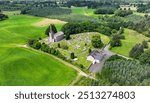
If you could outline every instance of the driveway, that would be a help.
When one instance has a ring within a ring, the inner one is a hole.
[[[110,51],[109,50],[110,44],[107,45],[103,48],[101,52],[104,52],[102,53],[106,54],[103,59],[103,60],[99,62],[101,63],[91,64],[91,66],[89,67],[89,71],[92,73],[96,73],[101,71],[106,60],[113,55],[114,55],[116,54]]]

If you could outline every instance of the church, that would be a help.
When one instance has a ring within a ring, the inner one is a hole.
[[[52,29],[52,27],[50,27],[49,38],[48,37],[49,45],[51,43],[58,42],[64,39],[64,33],[62,31],[55,33],[54,32]]]

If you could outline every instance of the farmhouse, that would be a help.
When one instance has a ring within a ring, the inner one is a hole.
[[[61,31],[56,33],[55,34],[51,28],[50,27],[49,37],[49,41],[48,39],[49,43],[51,43],[61,41],[63,38],[64,40],[64,33]]]
[[[101,53],[95,50],[96,51],[92,51],[87,58],[87,60],[92,61],[93,64],[99,63],[103,60],[106,55],[105,53],[101,52]]]

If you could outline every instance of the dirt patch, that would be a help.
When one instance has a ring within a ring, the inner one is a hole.
[[[41,21],[33,24],[35,26],[41,27],[50,25],[51,24],[63,24],[67,23],[67,22],[56,19],[45,19]]]

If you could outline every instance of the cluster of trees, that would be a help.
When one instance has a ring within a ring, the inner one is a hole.
[[[92,36],[91,43],[94,48],[100,48],[104,45],[103,44],[101,40],[101,36],[98,34],[96,34]]]
[[[112,2],[112,0],[107,1],[109,0],[106,1],[106,0],[95,1],[91,1],[87,0],[89,1],[75,0],[70,0],[64,5],[70,8],[72,6],[82,7],[87,6],[89,8],[97,8],[101,6],[107,6],[114,7],[118,7],[119,9],[119,4],[116,2]]]
[[[144,17],[132,15],[127,18],[128,22],[127,26],[128,24],[128,28],[138,31],[140,33],[147,32],[146,35],[146,36],[150,36],[149,32],[150,24],[150,16],[146,15]]]
[[[127,27],[127,20],[126,22],[123,18],[116,16],[103,16],[105,17],[100,17],[99,19],[100,21],[103,25],[108,27],[112,29],[111,32],[113,29],[118,30],[121,28],[119,27]]]
[[[150,49],[146,51],[139,57],[139,61],[143,64],[149,64],[150,66]]]
[[[116,10],[116,8],[112,7],[103,7],[96,9],[97,10],[93,12],[96,14],[114,14],[114,13]]]
[[[45,31],[45,35],[49,36],[49,33],[51,29],[53,31],[53,33],[57,33],[57,29],[55,25],[53,24],[50,25],[50,27],[49,25]]]
[[[117,47],[122,45],[121,40],[126,38],[125,37],[123,34],[124,32],[124,28],[120,27],[119,31],[114,30],[116,29],[112,30],[112,35],[113,33],[110,43],[111,47]]]
[[[136,44],[131,50],[129,53],[129,56],[133,58],[138,59],[141,54],[144,53],[144,46],[141,44]]]
[[[59,15],[70,14],[71,13],[71,9],[56,7],[29,7],[31,8],[26,8],[21,11],[21,14],[27,14],[41,17],[46,17],[54,15]]]
[[[118,31],[116,30],[120,31],[120,27],[126,27],[126,25],[124,24],[126,24],[124,20],[123,20],[119,17],[113,16],[115,17],[111,17],[105,16],[107,17],[103,17],[98,20],[101,22],[90,22],[92,21],[83,22],[77,23],[79,22],[73,22],[75,23],[71,22],[66,24],[62,27],[62,31],[65,33],[66,39],[70,39],[70,35],[73,34],[75,34],[85,32],[98,32],[104,34],[108,36],[112,35],[112,31],[114,30]]]
[[[140,12],[144,12],[142,13],[147,12],[148,12],[150,8],[150,2],[146,4],[138,4],[138,7],[137,11]]]
[[[118,16],[123,17],[133,14],[133,11],[131,10],[117,10],[116,12],[115,10],[115,15]]]
[[[68,23],[63,26],[61,30],[63,31],[67,40],[70,39],[70,35],[72,34],[76,34],[84,32],[92,32],[97,30],[95,30],[98,26],[99,25],[91,22],[83,22],[81,23]]]
[[[108,61],[106,62],[102,71],[99,77],[101,79],[98,81],[98,85],[114,85],[127,86],[144,85],[150,85],[150,82],[147,83],[144,81],[150,79],[150,69],[149,67],[150,65],[142,65],[138,62],[136,61],[117,59],[116,60]]]
[[[16,0],[12,2],[8,0],[9,1],[3,1],[5,0],[1,1],[0,2],[0,9],[11,11],[17,10],[21,10],[25,8],[42,7],[40,8],[45,7],[58,7],[61,5],[58,5],[56,1],[37,1],[31,0],[33,1],[27,0],[22,0],[24,1]]]

